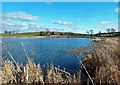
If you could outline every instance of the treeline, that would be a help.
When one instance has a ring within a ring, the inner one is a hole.
[[[86,36],[86,34],[82,34],[69,32],[53,32],[47,31],[49,32],[42,31],[39,33],[40,34],[36,36],[57,36],[55,35],[60,36],[75,37]]]
[[[2,36],[9,37],[9,36],[16,37],[16,36],[19,37],[24,37],[28,36],[26,37],[35,36],[49,37],[53,37],[57,38],[55,37],[60,38],[64,37],[69,38],[73,38],[77,37],[75,38],[80,37],[115,37],[120,36],[120,32],[116,32],[116,30],[112,28],[111,29],[107,29],[106,32],[102,33],[104,32],[98,31],[98,33],[94,33],[94,30],[90,30],[86,32],[86,34],[75,33],[71,32],[56,32],[52,31],[54,32],[48,31],[43,31],[37,32],[33,32],[19,33],[16,31],[4,31],[4,35],[3,33]]]
[[[9,31],[5,30],[4,33],[5,34],[17,34],[19,32],[17,31]]]
[[[102,37],[115,37],[120,36],[120,32],[114,32],[110,33],[98,33],[93,36]]]
[[[113,28],[109,29],[106,29],[106,32],[102,33],[100,30],[98,33],[94,34],[94,30],[90,30],[86,32],[88,36],[92,36],[101,37],[115,37],[120,36],[120,32],[115,32],[117,31]]]

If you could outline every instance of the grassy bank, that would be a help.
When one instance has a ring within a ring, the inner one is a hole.
[[[23,33],[11,34],[1,34],[0,38],[1,37],[31,37],[39,34],[39,32],[29,32],[27,33]]]

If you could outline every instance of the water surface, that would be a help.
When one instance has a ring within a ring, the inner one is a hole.
[[[56,66],[60,66],[62,69],[65,68],[69,71],[72,72],[78,71],[79,67],[77,60],[73,57],[74,56],[70,53],[65,52],[68,50],[72,50],[84,47],[85,46],[87,46],[91,44],[92,43],[90,43],[92,39],[90,38],[3,38],[2,40],[6,47],[11,53],[15,60],[23,63],[26,63],[26,58],[22,48],[21,43],[22,41],[24,44],[24,46],[28,55],[36,64],[39,63],[42,65],[42,66],[47,64],[48,63],[52,63]],[[4,59],[8,58],[10,59],[9,55],[5,53],[5,51],[3,48],[2,55]]]

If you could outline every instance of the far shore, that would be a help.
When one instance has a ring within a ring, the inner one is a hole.
[[[111,33],[107,33],[95,34],[82,34],[78,33],[64,32],[26,32],[28,33],[23,33],[9,34],[2,33],[0,34],[0,38],[92,38],[107,37],[118,37],[120,34],[120,32]]]
[[[92,36],[93,37],[89,36],[84,36],[76,37],[72,36],[74,37],[62,36],[24,36],[20,37],[12,36],[8,36],[6,37],[0,36],[0,38],[96,38]]]

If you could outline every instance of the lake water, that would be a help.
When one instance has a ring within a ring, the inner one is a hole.
[[[89,38],[9,38],[11,39],[7,38],[3,38],[2,41],[6,47],[11,53],[15,60],[23,63],[26,63],[27,58],[26,58],[21,45],[21,42],[23,42],[28,55],[36,64],[39,63],[40,63],[42,67],[43,66],[47,64],[48,62],[48,64],[53,63],[55,67],[56,66],[60,66],[62,69],[65,68],[70,72],[71,72],[71,73],[76,71],[80,68],[79,67],[77,60],[73,57],[74,56],[70,53],[65,52],[68,50],[72,50],[84,47],[85,46],[87,46],[91,44],[91,40],[93,39]],[[4,59],[8,58],[10,59],[9,55],[5,53],[5,51],[3,48],[2,55]]]

